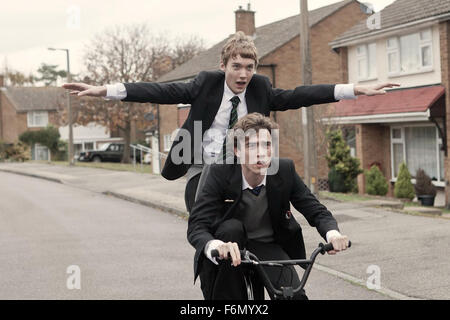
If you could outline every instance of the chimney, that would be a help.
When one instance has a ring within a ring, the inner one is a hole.
[[[242,6],[239,6],[238,10],[235,11],[236,27],[236,32],[241,31],[243,31],[246,35],[253,36],[254,36],[256,30],[255,27],[255,11],[251,11],[250,3],[248,3],[247,8],[247,10],[243,9]]]

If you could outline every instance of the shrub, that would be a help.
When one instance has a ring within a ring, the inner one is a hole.
[[[344,140],[342,134],[341,130],[327,131],[328,149],[329,154],[326,157],[330,171],[329,176],[329,184],[334,186],[341,185],[340,192],[358,192],[356,177],[363,172],[360,168],[360,164],[359,159],[351,157],[349,147]]]
[[[411,176],[408,169],[406,165],[406,163],[402,162],[400,166],[399,173],[394,188],[394,193],[395,197],[400,198],[407,198],[411,200],[413,199],[415,195],[413,183],[412,185],[411,180]]]
[[[414,187],[416,195],[418,196],[423,195],[428,195],[435,196],[437,191],[436,192],[436,188],[432,183],[432,181],[430,177],[426,174],[424,170],[419,168],[416,173],[416,183]]]
[[[19,141],[19,142],[13,144],[6,147],[3,152],[4,156],[4,160],[5,159],[12,161],[20,161],[22,162],[30,159],[30,151],[29,147],[25,144]]]
[[[346,192],[345,186],[344,183],[344,178],[342,174],[338,172],[337,172],[335,168],[331,168],[331,169],[328,174],[329,186],[330,191],[333,192],[342,192],[342,193]]]
[[[368,194],[373,195],[379,195],[383,196],[387,194],[388,190],[388,183],[382,173],[376,165],[373,165],[370,169],[365,171],[366,183],[366,190]]]
[[[58,129],[50,125],[45,128],[46,129],[42,129],[35,131],[27,131],[23,133],[19,136],[19,140],[26,144],[30,146],[30,147],[37,143],[42,145],[48,147],[51,152],[54,152],[58,151],[58,143],[60,136]]]

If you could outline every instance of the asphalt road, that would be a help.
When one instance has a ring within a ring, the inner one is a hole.
[[[177,216],[99,193],[40,179],[0,172],[0,299],[202,299],[199,282],[193,285],[193,273],[192,262],[194,250],[186,240],[187,221]],[[388,299],[388,297],[314,268],[305,289],[310,299]],[[80,289],[75,288],[79,282]]]

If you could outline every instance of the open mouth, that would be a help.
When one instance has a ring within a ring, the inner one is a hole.
[[[238,81],[236,82],[238,86],[242,86],[241,87],[246,85],[246,82],[244,81]]]
[[[257,161],[256,164],[258,167],[261,167],[265,166],[265,162],[261,161]]]

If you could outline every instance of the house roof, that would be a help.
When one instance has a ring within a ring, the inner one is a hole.
[[[380,16],[381,31],[392,27],[399,26],[404,24],[422,20],[427,18],[436,17],[445,14],[450,14],[450,1],[446,0],[397,0],[379,12]],[[369,36],[375,33],[379,33],[380,29],[369,29],[366,24],[366,20],[362,20],[346,31],[330,43],[334,47],[342,46],[347,41],[352,40],[357,37],[365,36]]]
[[[334,117],[345,117],[364,116],[413,112],[425,112],[445,93],[445,87],[438,85],[436,86],[421,87],[408,89],[390,90],[385,95],[367,96],[359,96],[355,99],[347,100],[342,100],[334,104],[335,108]]]
[[[64,88],[54,87],[8,87],[1,90],[7,97],[13,105],[17,112],[38,111],[38,110],[55,111],[66,104],[66,94]]]
[[[299,35],[300,31],[299,24],[300,15],[298,14],[293,16],[256,28],[256,34],[254,42],[258,52],[259,59],[263,58],[270,53],[292,39]],[[206,71],[217,70],[219,66],[221,51],[226,41],[233,36],[230,36],[183,64],[159,78],[158,81],[165,82],[177,80],[181,80],[193,77],[201,71]],[[346,0],[313,10],[309,11],[309,25],[312,27],[336,11],[353,2],[359,2],[355,0]]]

